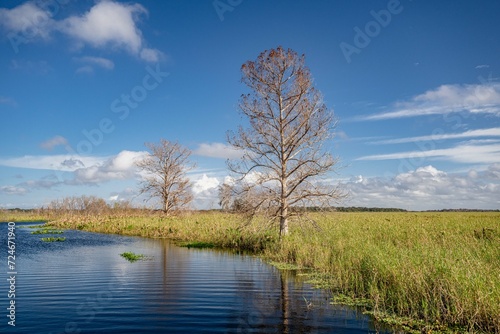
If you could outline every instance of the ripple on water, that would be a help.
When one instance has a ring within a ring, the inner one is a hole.
[[[320,290],[315,290],[290,275],[283,276],[278,270],[253,257],[234,255],[222,252],[181,248],[162,240],[110,235],[67,230],[62,234],[67,241],[46,243],[40,240],[41,236],[31,234],[32,229],[21,228],[22,224],[16,224],[16,262],[18,273],[16,280],[16,328],[8,327],[5,320],[0,325],[1,333],[99,333],[239,333],[368,333],[377,331],[370,319],[349,308],[329,305],[328,296]],[[147,260],[130,263],[118,254],[129,251],[147,255]],[[7,225],[0,223],[1,245],[6,245]],[[8,305],[7,295],[1,294],[1,305]],[[6,282],[2,282],[1,291],[7,291]],[[6,260],[6,246],[1,253]]]

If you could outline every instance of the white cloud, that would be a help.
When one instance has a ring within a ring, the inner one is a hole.
[[[65,146],[69,148],[69,144],[66,138],[63,137],[59,135],[56,136],[45,141],[40,144],[40,147],[47,150],[53,150],[55,147],[60,146]]]
[[[482,145],[462,144],[455,147],[443,149],[438,149],[402,152],[385,154],[371,155],[360,157],[355,160],[389,160],[404,159],[427,158],[436,158],[460,163],[477,164],[485,164],[500,163],[500,144]]]
[[[480,64],[482,65],[478,65],[474,68],[477,69],[489,68],[490,66],[486,64]]]
[[[82,15],[77,15],[58,20],[52,18],[53,14],[47,6],[39,7],[36,2],[28,2],[11,9],[0,8],[0,27],[7,32],[7,37],[19,42],[25,43],[40,39],[46,40],[51,38],[54,32],[58,31],[70,37],[75,44],[77,49],[87,46],[101,49],[124,50],[148,62],[158,62],[163,56],[161,51],[147,47],[141,31],[137,25],[143,15],[147,15],[148,11],[141,4],[127,4],[108,0],[99,1],[87,12]],[[88,57],[90,61],[105,68],[109,69],[111,65],[109,61],[104,63],[96,57]],[[79,68],[79,73],[89,71],[88,67]],[[17,35],[13,38],[11,34]]]
[[[138,197],[139,193],[139,192],[137,188],[131,188],[129,187],[119,192],[112,192],[109,197],[108,200],[114,202],[132,201]],[[138,202],[137,205],[140,205],[140,202]]]
[[[158,62],[163,54],[158,50],[144,47],[145,42],[141,31],[136,24],[139,20],[141,15],[148,15],[147,11],[141,4],[125,4],[112,1],[101,1],[92,7],[88,12],[81,16],[73,16],[65,19],[59,23],[60,27],[60,31],[69,35],[78,43],[82,46],[89,45],[95,48],[102,48],[123,49],[135,55],[148,62]]]
[[[144,152],[122,151],[115,156],[109,158],[104,162],[83,168],[79,168],[74,171],[74,179],[67,182],[71,184],[95,184],[105,182],[112,180],[116,180],[132,178],[136,175],[137,169],[135,165],[136,161],[144,157],[148,153]]]
[[[390,111],[361,117],[356,120],[381,120],[412,117],[437,114],[449,114],[447,113],[466,111],[472,113],[476,113],[491,114],[495,116],[500,116],[500,84],[496,83],[487,83],[483,84],[461,85],[443,85],[435,89],[416,96],[409,100],[396,103],[392,106]]]
[[[357,177],[343,184],[351,193],[350,200],[347,205],[371,207],[394,207],[415,210],[422,210],[452,208],[500,209],[500,164],[490,166],[488,171],[483,172],[471,171],[459,174],[449,174],[432,166],[425,166],[409,172],[400,174],[392,178],[373,177],[375,178]],[[487,174],[499,172],[496,178],[488,180]]]
[[[11,9],[0,8],[0,26],[1,26],[10,33],[19,34],[21,39],[27,39],[40,38],[45,39],[49,38],[51,32],[54,27],[54,23],[49,12],[42,9],[32,2],[27,2]]]
[[[198,196],[198,195],[206,193],[218,188],[218,187],[220,183],[218,179],[214,177],[209,177],[205,174],[203,174],[201,178],[193,182],[192,190],[194,194]]]
[[[75,156],[69,155],[41,155],[37,156],[29,155],[20,157],[0,159],[0,166],[14,167],[32,169],[66,171],[73,171],[83,166],[93,166],[101,163],[107,159],[106,157]]]
[[[75,72],[78,74],[90,74],[94,73],[94,69],[93,67],[89,65],[85,65],[78,68]]]
[[[231,146],[223,143],[200,143],[198,148],[193,151],[193,153],[200,156],[204,156],[216,158],[231,159],[236,159],[240,158],[243,154],[243,152],[235,149]]]
[[[493,164],[488,167],[487,171],[484,172],[484,176],[489,179],[498,180],[500,180],[500,164]]]
[[[74,58],[76,61],[87,64],[89,64],[85,66],[95,65],[105,69],[110,70],[114,68],[114,62],[108,59],[101,57],[96,57],[86,56],[84,57]]]
[[[37,180],[29,180],[21,183],[17,185],[27,189],[30,191],[34,189],[50,189],[61,184],[63,182],[54,175],[49,175]]]
[[[163,56],[163,55],[159,50],[155,49],[147,48],[143,48],[140,53],[140,58],[146,61],[151,62],[158,62]]]
[[[413,142],[422,141],[432,141],[454,139],[459,139],[481,137],[500,137],[500,126],[495,128],[483,129],[471,130],[460,133],[442,133],[424,136],[411,137],[394,139],[382,140],[370,142],[370,144],[393,144]]]
[[[135,19],[140,14],[147,13],[146,9],[142,6],[138,4],[130,5],[126,5],[109,1],[102,1],[93,6],[87,13],[82,16],[73,16],[68,18],[61,22],[61,30],[80,41],[95,47],[108,47],[123,48],[135,54],[140,52],[142,41],[141,31],[135,26]]]
[[[7,185],[5,186],[0,186],[0,193],[3,193],[9,195],[23,195],[29,192],[29,190],[25,188],[17,186]]]

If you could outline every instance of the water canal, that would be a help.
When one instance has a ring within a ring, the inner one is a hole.
[[[377,331],[371,319],[348,307],[330,305],[328,294],[305,283],[301,277],[290,271],[281,272],[256,257],[237,255],[219,251],[182,248],[164,240],[101,234],[70,230],[54,236],[67,238],[62,242],[43,242],[40,238],[48,236],[32,234],[35,229],[25,228],[27,223],[16,223],[15,327],[8,325],[9,289],[7,261],[7,224],[0,225],[1,245],[1,301],[2,316],[0,333],[184,333],[372,333]],[[131,263],[119,255],[129,251],[146,255],[146,259]]]

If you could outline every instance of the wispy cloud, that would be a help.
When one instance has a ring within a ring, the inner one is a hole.
[[[136,161],[146,155],[146,152],[140,151],[121,151],[120,153],[106,158],[100,157],[89,157],[58,155],[44,156],[26,156],[18,158],[4,159],[0,159],[0,165],[12,167],[46,170],[51,170],[69,173],[63,178],[59,178],[55,173],[36,180],[27,180],[15,185],[5,185],[0,188],[0,192],[7,194],[12,194],[23,195],[37,189],[50,189],[57,186],[66,185],[72,186],[77,185],[96,185],[114,180],[119,180],[132,179],[138,176],[138,170],[135,164]]]
[[[416,96],[409,100],[395,103],[385,112],[358,117],[352,120],[359,121],[372,121],[412,117],[465,111],[478,114],[490,114],[496,116],[500,116],[500,84],[496,83],[487,83],[483,84],[463,85],[443,85],[435,89]]]
[[[0,97],[0,104],[10,105],[11,106],[15,107],[17,106],[17,102],[13,99],[9,97],[1,96]]]
[[[480,69],[489,68],[490,66],[486,64],[483,64],[475,66],[476,69]]]
[[[18,186],[7,185],[5,186],[0,186],[0,193],[3,193],[9,195],[23,195],[29,192],[29,190],[25,188]]]
[[[500,163],[500,144],[497,143],[489,145],[480,145],[462,144],[452,148],[428,150],[412,151],[385,154],[371,155],[364,156],[356,159],[361,161],[380,160],[414,159],[419,158],[436,158],[460,163],[475,164],[483,164]]]
[[[76,61],[85,64],[83,67],[84,68],[86,67],[93,68],[93,66],[97,66],[104,69],[111,70],[114,68],[114,62],[106,58],[100,57],[96,57],[86,56],[84,57],[78,57],[74,58],[75,60]]]
[[[77,156],[67,155],[40,155],[36,156],[32,155],[25,155],[27,156],[8,158],[0,158],[0,166],[15,167],[20,168],[44,170],[67,171],[74,171],[85,166],[92,166],[101,164],[109,158],[103,157]]]
[[[69,148],[69,144],[66,138],[63,137],[59,135],[42,142],[40,145],[40,147],[46,150],[53,150],[55,147],[60,146],[64,146],[68,148]]]
[[[393,139],[373,141],[369,144],[394,144],[414,142],[423,141],[433,141],[455,139],[473,138],[482,137],[500,137],[500,127],[495,128],[471,130],[460,133],[436,134],[432,135],[411,137]]]
[[[198,148],[193,151],[193,154],[201,156],[211,157],[215,158],[234,159],[240,158],[244,154],[240,151],[235,149],[231,146],[223,143],[200,143]]]
[[[13,70],[25,72],[30,74],[45,75],[54,70],[47,61],[43,60],[36,61],[24,60],[18,60],[14,59],[11,61],[10,68]]]

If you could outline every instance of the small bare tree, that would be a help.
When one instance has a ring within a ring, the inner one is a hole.
[[[313,86],[310,73],[304,62],[304,56],[298,56],[296,52],[279,47],[261,52],[256,61],[249,61],[242,65],[242,81],[251,89],[251,93],[242,96],[239,108],[249,121],[249,128],[244,128],[240,126],[237,133],[228,132],[228,142],[235,148],[245,152],[239,161],[228,161],[228,167],[235,177],[234,196],[242,205],[244,211],[269,213],[272,219],[279,218],[280,228],[280,237],[288,234],[289,220],[296,211],[291,209],[296,206],[319,205],[330,205],[344,195],[338,188],[321,183],[319,178],[332,171],[337,162],[324,148],[324,144],[331,136],[335,123],[332,112],[323,104],[322,95]]]
[[[223,211],[229,211],[233,210],[234,203],[232,190],[232,186],[226,183],[221,184],[218,189],[219,200],[219,204],[221,207]]]
[[[193,197],[190,188],[190,182],[186,175],[187,171],[191,170],[195,166],[188,161],[191,153],[188,149],[175,142],[170,142],[162,138],[159,144],[147,143],[144,145],[150,150],[150,154],[143,159],[137,162],[137,166],[144,171],[146,175],[141,183],[141,192],[149,195],[148,199],[155,198],[160,198],[162,205],[162,209],[168,216],[172,211],[184,208],[192,201]]]

